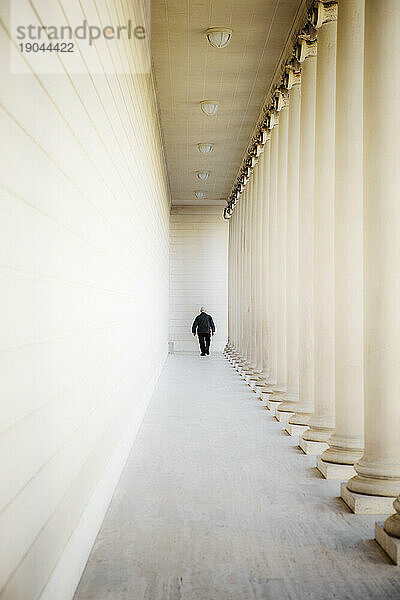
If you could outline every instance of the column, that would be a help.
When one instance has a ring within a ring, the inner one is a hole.
[[[328,441],[329,447],[318,460],[317,467],[325,477],[343,480],[355,474],[353,466],[362,456],[363,446],[364,393],[363,388],[363,145],[362,141],[363,117],[364,0],[339,0],[338,7],[337,36],[336,90],[335,231],[335,431]]]
[[[288,139],[287,188],[286,239],[286,326],[287,330],[286,345],[287,389],[282,398],[283,402],[278,406],[277,417],[286,424],[288,419],[294,412],[299,399],[299,314],[298,279],[299,275],[298,262],[299,170],[300,146],[300,125],[301,91],[300,86],[301,78],[300,71],[289,65],[287,75],[287,86],[289,90]]]
[[[296,413],[289,420],[287,428],[288,433],[294,435],[303,433],[307,428],[310,419],[314,411],[314,332],[313,299],[314,225],[314,187],[315,165],[315,121],[316,85],[317,41],[306,34],[299,37],[295,55],[302,64],[301,87],[302,100],[301,105],[299,204],[299,355],[299,401],[296,407]]]
[[[240,359],[239,347],[239,319],[240,321],[239,312],[239,293],[240,277],[239,273],[240,263],[239,253],[240,247],[240,219],[241,209],[240,204],[238,201],[235,208],[235,299],[234,322],[234,329],[235,333],[234,344],[234,359],[235,363]]]
[[[251,177],[245,188],[245,201],[244,206],[245,210],[244,229],[244,252],[243,285],[244,304],[243,309],[243,326],[244,354],[245,368],[243,371],[243,377],[254,372],[251,364],[250,345],[251,291],[251,207],[253,181]]]
[[[256,255],[255,290],[256,330],[257,350],[256,369],[259,374],[258,378],[257,385],[261,384],[265,377],[263,370],[263,347],[264,343],[263,332],[263,313],[264,293],[263,270],[263,252],[264,246],[263,242],[264,228],[264,183],[265,161],[265,147],[261,148],[257,168],[258,183],[257,188],[256,233],[256,246],[255,251]]]
[[[267,288],[268,288],[266,309],[267,315],[267,330],[266,334],[267,344],[268,376],[266,384],[262,390],[266,393],[271,392],[277,380],[277,324],[276,320],[277,308],[277,297],[278,293],[277,286],[278,282],[277,273],[278,267],[277,236],[277,196],[279,133],[278,118],[277,113],[272,112],[270,116],[271,137],[270,142],[270,159],[268,195],[269,195],[268,212],[268,271]]]
[[[238,227],[239,231],[238,240],[238,261],[239,265],[238,274],[238,312],[237,316],[238,322],[238,349],[240,358],[236,364],[239,371],[244,363],[244,351],[243,328],[243,307],[244,301],[243,297],[244,277],[244,271],[243,267],[244,261],[244,222],[245,212],[244,208],[246,200],[245,197],[245,192],[239,195],[239,214]]]
[[[260,397],[262,400],[262,391],[270,375],[270,366],[269,362],[270,354],[269,326],[270,316],[268,311],[270,290],[269,289],[269,275],[270,271],[269,260],[269,204],[270,170],[271,148],[271,135],[269,130],[266,134],[267,138],[264,148],[262,167],[263,171],[262,202],[262,244],[261,253],[262,259],[261,268],[262,296],[262,336],[263,340],[262,351],[262,373],[263,381],[260,390]]]
[[[237,242],[236,237],[237,213],[237,206],[234,210],[229,222],[229,301],[229,334],[228,345],[225,353],[231,362],[235,354],[237,344],[236,329],[236,320],[235,320],[237,296],[237,291],[236,287],[237,283],[236,267],[237,269],[236,258],[236,246]]]
[[[238,369],[242,359],[241,348],[241,282],[242,284],[241,276],[242,254],[242,207],[241,196],[239,195],[235,211],[237,212],[236,239],[236,260],[237,266],[236,270],[237,276],[237,281],[236,290],[237,292],[235,318],[236,324],[236,339],[235,348],[236,352],[235,363],[235,368]]]
[[[229,359],[232,364],[235,359],[237,351],[237,323],[236,319],[237,301],[237,231],[238,209],[237,205],[234,209],[233,214],[230,220],[230,233],[232,229],[232,246],[230,249],[232,264],[232,269],[233,273],[232,280],[233,281],[231,303],[232,303],[231,314],[231,326],[230,330],[232,334],[232,338],[230,341],[230,347],[228,351]]]
[[[318,43],[316,89],[315,173],[314,204],[314,330],[315,358],[314,362],[315,382],[315,409],[309,423],[311,428],[301,435],[300,446],[306,453],[319,454],[328,447],[326,443],[333,431],[335,423],[334,404],[334,383],[335,379],[334,362],[334,193],[335,145],[335,107],[337,4],[333,3],[317,2],[313,12],[313,23],[318,29]]]
[[[251,176],[252,184],[251,213],[251,234],[252,238],[251,243],[251,296],[250,345],[251,351],[251,363],[254,373],[253,383],[258,379],[258,375],[261,371],[258,359],[258,339],[257,316],[257,276],[258,268],[257,266],[259,258],[257,251],[258,221],[258,199],[259,177],[259,167],[257,162],[254,168]]]
[[[257,217],[258,187],[258,165],[256,163],[250,176],[250,180],[248,185],[250,197],[249,214],[249,226],[248,224],[250,238],[249,245],[249,269],[248,273],[249,277],[249,297],[248,332],[248,352],[250,369],[246,372],[245,377],[246,382],[253,388],[254,388],[259,376],[260,371],[257,360],[257,322],[256,308],[257,300],[256,296],[257,292],[257,283],[256,279],[257,275],[257,230],[258,232]]]
[[[241,329],[241,357],[242,369],[247,368],[246,345],[245,315],[246,311],[246,274],[247,270],[246,257],[246,251],[247,237],[248,233],[246,228],[248,192],[248,188],[245,187],[241,196],[242,212],[242,222],[241,227],[242,231],[241,250]]]
[[[224,349],[224,354],[227,355],[232,343],[232,315],[233,293],[232,287],[233,285],[233,268],[232,255],[233,239],[232,224],[232,220],[234,217],[233,214],[229,221],[228,230],[228,339],[226,345]]]
[[[382,2],[366,0],[365,5],[364,108],[364,212],[365,335],[364,374],[365,396],[365,450],[361,459],[355,466],[357,475],[348,481],[347,488],[358,500],[360,495],[373,513],[393,512],[392,500],[400,493],[400,333],[400,204],[399,200],[400,178],[400,150],[398,141],[400,134],[400,80],[396,77],[400,55],[400,3],[393,0]],[[387,522],[387,532],[395,532],[394,524],[399,520],[395,517]]]
[[[277,276],[276,281],[276,311],[275,315],[277,336],[276,341],[277,362],[276,381],[274,388],[273,400],[282,401],[280,396],[286,389],[286,275],[286,232],[287,176],[288,141],[288,123],[289,119],[288,98],[286,90],[279,89],[276,98],[276,108],[279,112],[279,123],[278,132],[279,136],[278,147],[277,188],[277,199],[276,204],[277,208],[276,225],[277,232],[276,247]]]
[[[245,325],[246,331],[247,349],[246,353],[249,370],[253,375],[254,369],[252,350],[252,320],[253,314],[252,310],[253,292],[252,293],[253,281],[252,270],[253,252],[252,248],[254,236],[253,235],[253,215],[252,215],[254,203],[253,204],[254,194],[254,179],[251,175],[247,186],[248,191],[247,200],[248,209],[246,231],[248,243],[247,244],[247,265],[246,274],[247,284],[246,288],[247,292],[247,311]]]

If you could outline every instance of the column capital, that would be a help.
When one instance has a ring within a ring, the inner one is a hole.
[[[296,59],[301,63],[305,61],[308,58],[317,56],[317,40],[311,40],[301,33],[298,37],[295,49],[294,51]]]
[[[272,130],[273,128],[279,124],[279,113],[273,107],[269,107],[267,111],[265,122],[266,127],[268,130]]]
[[[267,141],[269,141],[271,138],[271,131],[269,127],[264,127],[266,128],[262,128],[261,132],[261,136],[262,144],[265,145]]]
[[[285,72],[283,78],[283,86],[288,90],[292,89],[295,85],[300,85],[301,81],[301,71],[300,66],[296,60],[287,64],[285,68]]]
[[[309,14],[309,18],[311,25],[317,29],[321,28],[323,24],[337,20],[337,0],[316,0]]]
[[[282,86],[278,88],[277,88],[274,93],[274,107],[275,111],[279,112],[285,108],[287,108],[289,100],[289,96],[287,90]]]

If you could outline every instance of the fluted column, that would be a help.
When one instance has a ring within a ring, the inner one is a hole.
[[[257,168],[257,175],[258,179],[257,192],[256,227],[256,246],[255,250],[256,256],[256,263],[255,282],[256,286],[255,293],[256,333],[257,352],[256,369],[259,374],[259,380],[262,380],[264,376],[263,369],[263,347],[264,343],[263,332],[263,312],[264,294],[263,271],[263,246],[264,224],[264,182],[265,158],[264,149],[260,149],[261,153],[259,157]]]
[[[268,381],[270,374],[270,366],[269,362],[270,354],[269,324],[270,320],[270,315],[268,311],[270,290],[269,287],[269,276],[270,272],[269,259],[269,206],[270,170],[271,148],[271,134],[268,132],[267,140],[264,147],[262,166],[263,174],[262,199],[262,243],[261,254],[262,258],[261,269],[262,295],[262,336],[263,340],[262,351],[262,371],[264,382]]]
[[[276,286],[277,294],[276,313],[277,335],[277,342],[276,346],[277,356],[277,379],[274,389],[274,399],[277,399],[277,395],[285,391],[286,387],[287,364],[286,359],[286,231],[287,187],[288,130],[288,124],[289,116],[287,95],[279,91],[277,99],[277,110],[279,110],[279,125],[278,130],[279,134],[278,151],[277,184],[277,242],[276,246],[277,274]]]
[[[239,308],[238,312],[239,334],[239,349],[240,357],[239,366],[245,364],[245,358],[244,354],[245,350],[244,341],[244,329],[243,325],[244,321],[244,306],[245,302],[244,298],[245,282],[244,278],[245,276],[245,252],[244,248],[245,244],[245,214],[246,194],[246,190],[240,195],[239,208],[240,217],[239,224],[239,246],[238,250],[239,256]]]
[[[400,204],[399,200],[400,178],[400,110],[400,81],[397,75],[400,56],[400,3],[395,0],[376,1],[366,0],[365,7],[364,124],[364,215],[365,229],[364,233],[365,251],[364,264],[365,284],[365,448],[362,458],[355,466],[358,475],[348,481],[348,490],[378,497],[396,497],[400,492],[400,309]],[[389,521],[386,528],[391,531],[391,523],[398,522],[396,518]]]
[[[246,218],[245,233],[246,243],[245,247],[246,257],[245,284],[245,295],[246,299],[245,306],[244,324],[245,338],[245,357],[247,365],[247,374],[253,374],[254,368],[252,361],[252,245],[253,239],[252,222],[253,196],[254,180],[251,176],[246,186]]]
[[[258,162],[254,168],[253,173],[251,177],[252,181],[251,216],[251,245],[250,249],[251,253],[251,307],[250,338],[251,362],[255,375],[261,372],[258,357],[258,329],[257,325],[258,317],[257,311],[258,269],[258,264],[259,258],[257,250],[258,222],[258,199],[259,177]]]
[[[279,406],[279,412],[294,412],[299,398],[299,345],[298,324],[299,314],[298,307],[299,303],[298,290],[298,240],[299,186],[300,131],[301,90],[300,85],[301,79],[300,72],[290,68],[287,75],[290,94],[288,121],[288,145],[286,237],[286,327],[287,331],[286,340],[287,389],[283,397],[283,402]]]
[[[233,260],[232,256],[233,246],[233,220],[234,216],[233,214],[229,222],[228,235],[228,339],[224,351],[225,355],[229,349],[233,339],[232,326],[233,318],[232,320],[233,300]]]
[[[236,281],[235,290],[236,292],[234,320],[235,318],[235,362],[237,365],[241,357],[240,352],[240,285],[241,281],[240,277],[241,257],[240,259],[241,245],[241,206],[238,200],[235,210],[235,214],[236,218],[235,223],[235,243],[236,265]]]
[[[234,213],[235,220],[234,221],[234,266],[235,270],[234,301],[233,321],[234,339],[234,353],[236,354],[238,351],[238,311],[239,289],[239,282],[238,271],[239,267],[238,252],[239,226],[239,217],[240,209],[237,204]]]
[[[248,293],[247,320],[246,324],[247,334],[247,356],[251,372],[254,373],[255,364],[254,363],[254,333],[253,329],[254,313],[253,309],[254,295],[254,224],[254,202],[256,181],[255,183],[254,172],[250,177],[249,182],[247,186],[249,190],[248,201],[248,216],[247,227],[248,235],[247,258],[247,263],[248,267],[247,272],[247,287]]]
[[[301,88],[302,100],[301,104],[299,200],[299,401],[296,407],[296,413],[289,420],[289,425],[295,425],[292,432],[296,434],[296,428],[307,426],[314,410],[314,337],[313,292],[314,233],[314,187],[315,165],[315,123],[317,41],[301,35],[298,41],[297,50],[297,57],[302,64]]]
[[[347,478],[353,474],[352,465],[361,458],[363,450],[364,393],[363,388],[363,145],[362,141],[363,117],[364,0],[338,0],[336,88],[336,118],[335,211],[335,414],[336,421],[335,430],[328,442],[330,447],[322,455],[318,467],[326,477]]]
[[[336,70],[336,33],[337,29],[336,14],[337,4],[318,2],[314,15],[314,23],[318,28],[318,42],[316,96],[315,170],[314,233],[315,237],[314,260],[314,332],[315,354],[315,411],[310,420],[310,429],[303,433],[303,440],[315,442],[327,442],[335,426],[334,403],[334,382],[335,378],[334,363],[334,193],[335,145],[335,92]]]
[[[250,372],[252,371],[250,363],[250,347],[249,322],[251,299],[250,284],[251,280],[250,273],[251,266],[250,249],[251,236],[250,227],[251,203],[251,191],[252,183],[250,178],[250,182],[246,185],[243,197],[244,201],[244,228],[243,232],[244,236],[244,249],[243,272],[243,296],[244,300],[243,307],[243,316],[242,320],[244,347],[244,358],[246,369]]]
[[[276,384],[277,378],[277,323],[276,319],[277,311],[278,281],[277,273],[278,269],[278,259],[277,242],[278,238],[277,225],[277,196],[279,133],[278,117],[273,112],[273,120],[271,124],[270,157],[269,184],[268,193],[269,193],[268,216],[268,285],[267,306],[267,334],[268,374],[267,383],[264,389],[268,391]]]
[[[234,229],[234,247],[233,251],[234,257],[234,290],[233,311],[232,315],[234,335],[232,349],[230,356],[230,360],[232,364],[235,364],[238,358],[239,349],[238,346],[238,315],[237,317],[238,310],[239,290],[238,286],[239,284],[238,271],[239,267],[238,260],[238,231],[239,211],[239,207],[237,204],[235,207],[233,218],[234,217],[233,225]]]
[[[229,301],[230,305],[229,318],[229,356],[233,355],[237,350],[237,332],[236,309],[238,292],[237,294],[237,224],[238,212],[237,208],[233,212],[232,216],[229,222],[229,254],[230,260]]]

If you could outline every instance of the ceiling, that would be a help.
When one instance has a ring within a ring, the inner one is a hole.
[[[301,2],[300,0],[153,0],[151,4],[151,32],[152,56],[170,186],[173,204],[224,205],[230,192],[286,42]],[[232,41],[226,48],[217,49],[210,46],[204,33],[207,28],[221,25],[233,28]],[[204,116],[199,103],[204,99],[217,100],[220,108],[215,116]],[[196,147],[199,142],[214,142],[214,151],[203,156]],[[196,170],[208,170],[212,173],[205,183],[197,180]],[[206,191],[207,198],[199,201],[194,194],[195,190]]]

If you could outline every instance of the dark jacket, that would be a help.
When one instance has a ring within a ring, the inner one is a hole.
[[[195,334],[197,328],[197,333],[210,333],[210,329],[214,334],[215,330],[215,326],[212,317],[206,313],[202,312],[195,319],[192,326],[192,333]]]

